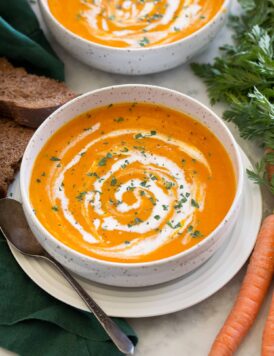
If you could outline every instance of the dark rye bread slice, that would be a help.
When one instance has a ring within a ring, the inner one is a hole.
[[[34,132],[34,130],[29,128],[23,127],[12,121],[5,119],[0,119],[0,199],[6,196],[9,184],[13,181],[16,172],[19,168],[22,157],[25,149],[30,139]]]
[[[65,84],[46,77],[29,74],[22,68],[15,68],[6,60],[1,57],[0,62],[0,116],[12,119],[21,124],[30,127],[36,128],[55,110],[66,102],[75,97],[75,94],[67,88]]]

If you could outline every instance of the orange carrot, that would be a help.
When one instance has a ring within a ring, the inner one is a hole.
[[[274,354],[274,294],[273,292],[272,299],[269,314],[266,322],[263,334],[262,348],[262,352],[261,355],[264,356],[273,356]]]
[[[271,283],[274,270],[274,213],[265,219],[261,227],[254,250],[249,263],[246,274],[241,287],[239,294],[231,311],[222,328],[216,338],[212,346],[209,356],[231,356],[236,350],[252,325],[257,315],[269,287]]]

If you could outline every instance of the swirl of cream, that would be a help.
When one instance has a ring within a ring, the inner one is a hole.
[[[115,153],[108,158],[108,169],[103,176],[96,176],[92,188],[85,193],[81,202],[81,213],[88,225],[93,228],[89,231],[76,222],[69,208],[69,199],[66,195],[65,189],[60,189],[65,173],[72,168],[76,169],[78,162],[87,158],[83,153],[93,148],[94,145],[112,137],[120,137],[122,142],[127,135],[134,136],[139,132],[135,130],[116,130],[92,140],[67,164],[58,170],[53,169],[51,179],[55,182],[51,191],[51,200],[54,205],[58,199],[61,203],[62,210],[66,219],[82,236],[84,240],[90,243],[90,250],[103,256],[122,258],[129,258],[147,254],[168,243],[171,239],[179,238],[191,223],[195,228],[196,210],[203,210],[205,197],[205,187],[195,175],[191,184],[186,180],[184,169],[168,158],[148,151],[144,153],[137,149],[131,148],[125,152]],[[142,180],[136,176],[131,178],[115,187],[114,199],[120,204],[114,204],[110,215],[102,201],[102,195],[111,180],[121,174],[121,166],[124,175],[128,171],[133,172],[137,164],[139,172],[145,172],[146,179]],[[158,133],[156,138],[150,136],[150,140],[157,139],[171,146],[175,146],[192,158],[200,162],[210,173],[210,168],[204,155],[196,148],[184,142],[169,138]],[[106,246],[99,233],[94,234],[90,232],[100,230],[123,232],[137,236],[130,240],[129,244],[119,243],[114,246]],[[149,200],[152,204],[148,218],[144,221],[135,217],[130,224],[124,224],[119,221],[120,214],[128,214],[141,208],[144,201]],[[72,148],[88,135],[92,135],[99,127],[98,123],[87,133],[71,141],[70,145],[61,153],[61,159]],[[124,196],[129,191],[134,195],[134,201],[131,205],[125,201]],[[149,137],[149,132],[144,132],[143,137]],[[99,217],[91,220],[90,215]],[[186,234],[183,239],[189,238],[189,234]],[[197,206],[193,205],[193,201],[198,202]]]
[[[179,0],[151,1],[141,1],[137,3],[129,0],[123,1],[102,1],[97,0],[92,3],[85,2],[86,10],[82,14],[91,29],[93,29],[92,34],[99,39],[104,39],[104,41],[123,41],[130,46],[143,46],[163,41],[167,38],[167,33],[175,33],[188,27],[199,18],[201,7],[198,0],[191,1],[187,4],[183,1]]]

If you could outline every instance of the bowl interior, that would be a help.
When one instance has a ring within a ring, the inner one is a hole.
[[[39,152],[51,135],[62,126],[66,123],[82,113],[94,108],[111,104],[125,102],[142,102],[162,105],[184,113],[190,116],[200,122],[213,132],[225,148],[231,159],[234,169],[236,177],[237,191],[232,205],[226,217],[227,220],[238,200],[239,202],[243,181],[243,170],[239,150],[237,145],[232,135],[223,122],[209,109],[195,100],[178,92],[172,90],[159,87],[143,85],[122,85],[120,86],[110,87],[87,93],[79,97],[74,99],[53,113],[37,130],[28,145],[23,158],[20,177],[21,192],[25,210],[30,214],[37,225],[41,225],[33,212],[29,197],[29,184],[32,172],[33,165]],[[218,229],[222,223],[216,228]]]
[[[55,18],[51,12],[48,4],[48,0],[39,0],[39,4],[43,7],[44,12],[55,24],[69,35],[83,43],[87,44],[91,44],[95,47],[108,49],[112,51],[126,52],[146,52],[161,48],[169,47],[174,45],[185,41],[194,39],[196,35],[200,33],[206,29],[214,22],[215,22],[217,18],[223,14],[228,12],[231,4],[231,0],[224,0],[222,5],[213,18],[209,21],[203,26],[196,31],[174,42],[169,43],[165,44],[157,45],[150,47],[143,47],[139,48],[137,47],[123,48],[115,47],[93,42],[86,39],[71,31],[64,26]]]

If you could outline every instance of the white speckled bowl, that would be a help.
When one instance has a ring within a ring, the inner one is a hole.
[[[92,91],[74,99],[57,110],[38,128],[28,145],[22,161],[20,177],[20,185],[24,210],[31,229],[39,241],[50,254],[70,270],[88,279],[101,283],[118,286],[134,287],[152,285],[168,281],[181,276],[195,269],[212,256],[230,234],[237,218],[241,202],[243,183],[243,168],[238,147],[232,135],[219,117],[213,112],[197,101],[187,96],[172,90],[154,86],[142,85],[121,85]],[[224,219],[219,225],[208,237],[192,248],[179,254],[158,261],[142,263],[122,263],[103,261],[79,253],[63,244],[52,236],[39,221],[33,211],[29,197],[29,186],[33,165],[37,155],[50,136],[63,125],[78,115],[96,107],[121,102],[143,102],[154,103],[166,106],[189,115],[209,128],[224,145],[232,161],[237,181],[237,192],[231,208]]]
[[[205,49],[209,43],[213,40],[224,24],[231,4],[231,0],[224,0],[223,6],[213,19],[200,29],[191,35],[178,41],[168,44],[145,48],[119,48],[98,44],[87,40],[75,34],[59,23],[51,13],[48,6],[48,0],[39,0],[40,9],[44,19],[50,31],[59,43],[62,46],[76,58],[86,64],[104,71],[130,75],[140,75],[154,73],[170,69],[175,67],[187,61],[195,55]]]

